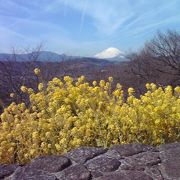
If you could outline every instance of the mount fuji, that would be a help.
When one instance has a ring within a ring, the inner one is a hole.
[[[111,48],[108,48],[96,54],[94,57],[100,59],[104,59],[114,61],[123,61],[127,60],[125,58],[125,53],[114,47],[109,47]]]

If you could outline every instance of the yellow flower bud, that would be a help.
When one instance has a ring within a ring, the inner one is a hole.
[[[15,97],[15,94],[14,93],[10,93],[10,97],[13,98]]]
[[[39,91],[42,91],[44,86],[43,83],[39,83],[38,88]]]
[[[36,151],[35,149],[31,149],[30,152],[31,155],[34,155]]]
[[[103,80],[101,80],[99,84],[101,86],[99,87],[104,87],[105,85],[105,81]]]
[[[122,86],[118,83],[117,82],[116,88],[118,89],[122,89]]]
[[[46,134],[45,134],[47,138],[50,138],[51,137],[51,133],[50,132],[46,132]]]
[[[128,94],[131,95],[135,92],[133,88],[131,87],[129,88],[128,89]]]
[[[39,68],[35,68],[34,71],[35,75],[39,75],[40,73],[40,69]]]
[[[109,82],[113,82],[113,77],[109,77],[108,80]]]
[[[56,143],[55,146],[58,152],[61,148],[61,146],[60,145]]]
[[[175,92],[180,94],[180,86],[177,86],[174,90]]]
[[[20,88],[23,93],[24,91],[24,94],[27,90],[27,87],[25,86],[21,86],[21,88]]]
[[[2,125],[3,125],[3,129],[7,129],[9,126],[10,125],[6,122],[3,122]]]
[[[48,144],[48,148],[51,149],[52,147],[52,145],[50,144]]]
[[[38,137],[38,132],[33,132],[32,134],[32,138],[35,139]]]
[[[27,159],[30,157],[28,156],[30,155],[26,154],[23,156]]]
[[[96,80],[95,82],[94,80],[92,84],[94,85],[92,86],[94,86],[98,85],[97,84]]]

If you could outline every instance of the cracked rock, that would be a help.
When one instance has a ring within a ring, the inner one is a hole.
[[[92,175],[95,177],[102,175],[103,172],[109,172],[114,171],[118,169],[121,163],[117,159],[108,157],[106,156],[100,156],[96,158],[95,158],[91,160],[90,160],[85,164],[88,170],[91,171]]]
[[[14,164],[10,165],[0,165],[0,179],[1,179],[12,174],[19,166]]]
[[[150,166],[156,165],[161,162],[161,160],[159,156],[159,153],[155,152],[151,152],[147,151],[148,152],[143,152],[138,154],[132,155],[134,156],[126,157],[122,162],[122,164],[121,169],[128,170],[144,170],[147,166],[151,167]]]
[[[123,171],[119,172],[111,173],[108,174],[95,179],[96,180],[153,180],[153,178],[152,178],[143,172],[139,171]]]
[[[57,173],[55,174],[58,179],[63,180],[89,180],[90,178],[90,172],[84,167],[86,166],[80,165],[73,165],[75,166],[71,166],[69,167],[63,171],[59,173]]]
[[[71,161],[67,158],[63,156],[56,156],[50,155],[52,156],[45,156],[37,158],[32,161],[29,166],[32,168],[37,169],[38,169],[50,172],[57,172],[63,170],[65,168],[66,168],[71,165]]]
[[[94,158],[94,157],[104,153],[107,151],[106,149],[93,147],[80,147],[82,148],[78,148],[69,152],[68,152],[66,156],[77,163],[84,163],[88,160]]]
[[[40,170],[32,168],[28,166],[24,166],[26,167],[21,167],[16,170],[7,180],[57,180],[56,176],[45,171]]]
[[[161,147],[162,149],[160,150],[162,150],[160,154],[160,158],[162,159],[162,162],[160,166],[160,169],[163,176],[168,179],[174,179],[172,180],[180,179],[180,145],[178,144],[171,145],[173,144],[169,145],[168,145]]]
[[[152,151],[157,151],[154,147],[146,145],[140,144],[125,144],[121,145],[115,145],[111,147],[113,148],[109,148],[115,150],[122,156],[131,156],[142,152],[151,150]]]

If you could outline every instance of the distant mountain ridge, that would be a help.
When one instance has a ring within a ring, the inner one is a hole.
[[[35,61],[54,62],[58,62],[70,60],[78,60],[89,59],[101,61],[103,60],[110,61],[123,61],[125,60],[123,56],[112,56],[114,57],[107,59],[109,58],[102,58],[97,56],[92,57],[74,56],[69,56],[65,54],[60,54],[49,51],[41,51],[37,52],[25,53],[19,54],[1,53],[0,54],[0,61]],[[118,52],[115,53],[118,54]]]
[[[70,60],[78,58],[79,57],[72,56],[68,56],[64,54],[58,54],[53,52],[47,51],[41,51],[39,52],[35,52],[19,54],[2,53],[0,53],[0,60],[3,61],[10,61],[14,60],[19,61],[34,61],[32,60],[41,61],[53,61],[51,62],[56,61],[54,62],[59,61]]]

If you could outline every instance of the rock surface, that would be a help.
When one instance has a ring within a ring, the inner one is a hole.
[[[180,180],[180,143],[174,143],[162,145],[156,148],[154,147],[139,144],[117,145],[112,147],[108,149],[99,148],[95,147],[82,147],[71,151],[64,155],[55,156],[51,155],[51,156],[40,157],[33,160],[28,164],[24,166],[19,166],[15,164],[9,165],[0,165],[0,179],[13,180],[82,180]]]

